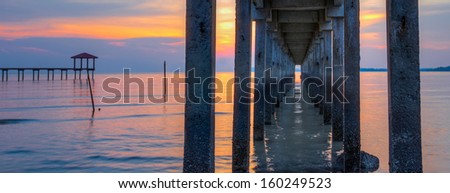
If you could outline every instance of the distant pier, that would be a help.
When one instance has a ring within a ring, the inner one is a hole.
[[[17,81],[25,81],[25,71],[32,71],[32,81],[40,80],[41,71],[47,72],[47,80],[55,80],[55,71],[59,71],[61,80],[68,80],[68,72],[72,70],[74,79],[76,80],[78,75],[78,79],[82,80],[82,72],[85,71],[87,75],[89,73],[94,77],[96,66],[96,60],[99,57],[86,53],[81,53],[70,58],[73,59],[73,67],[63,68],[48,68],[42,67],[38,68],[34,67],[22,68],[15,67],[7,68],[0,68],[2,75],[2,82],[9,81],[9,71],[17,71]],[[90,66],[90,62],[92,62],[92,66]]]

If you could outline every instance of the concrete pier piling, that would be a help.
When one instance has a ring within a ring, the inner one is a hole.
[[[249,171],[250,141],[250,107],[251,59],[251,47],[252,39],[251,35],[252,31],[251,10],[251,0],[236,0],[236,36],[235,59],[235,79],[233,125],[232,161],[232,171],[235,172],[244,173]]]
[[[260,141],[264,139],[264,134],[265,112],[264,89],[264,78],[265,62],[266,54],[265,56],[266,49],[265,51],[266,43],[266,26],[264,20],[256,20],[255,49],[255,89],[254,96],[255,100],[254,103],[253,136],[255,141]]]
[[[343,89],[338,87],[340,83],[339,80],[343,80],[344,72],[343,73],[344,67],[343,68],[344,62],[344,22],[343,17],[333,18],[333,70],[332,68],[333,74],[333,82],[337,85],[333,86],[332,105],[332,135],[333,141],[343,141],[343,118],[344,98]]]
[[[348,99],[349,103],[344,104],[344,133],[343,137],[345,158],[345,164],[344,171],[348,173],[357,172],[361,172],[361,158],[360,153],[361,149],[360,136],[360,31],[359,12],[360,14],[359,0],[346,0],[344,3],[345,10],[344,29],[345,53],[344,58],[345,56],[344,72],[348,79],[346,80],[344,85],[345,89],[345,97]]]
[[[183,172],[215,172],[215,158],[214,147],[215,137],[215,113],[213,101],[214,91],[209,85],[214,84],[215,70],[215,40],[216,22],[215,18],[216,12],[216,0],[186,0],[186,58],[186,93],[185,116],[185,135]]]
[[[272,72],[273,68],[273,43],[272,34],[268,31],[267,30],[266,37],[266,48],[265,46],[266,52],[265,68],[264,75],[264,93],[265,113],[265,117],[264,119],[265,125],[271,125],[272,123],[273,107],[274,100],[271,93],[272,93],[273,88],[272,83],[273,81],[271,77]]]
[[[324,91],[323,110],[323,114],[324,124],[327,125],[331,125],[332,110],[331,97],[330,98],[332,91],[331,93],[332,78],[332,74],[331,68],[332,70],[331,62],[332,58],[332,48],[331,50],[332,42],[331,43],[332,35],[331,29],[330,29],[323,32],[324,38],[324,57],[323,55],[324,61],[323,80],[324,86],[323,84]]]
[[[420,63],[419,54],[420,50],[419,41],[419,25],[418,0],[402,1],[387,0],[387,20],[388,54],[388,70],[389,104],[389,154],[390,172],[422,172],[421,125],[421,110],[420,87]]]

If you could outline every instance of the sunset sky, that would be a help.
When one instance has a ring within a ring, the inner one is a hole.
[[[185,0],[44,0],[40,1],[32,0],[1,0],[0,5],[0,66],[9,67],[18,66],[22,67],[39,66],[71,66],[70,56],[83,52],[89,52],[100,57],[98,67],[100,72],[120,72],[123,67],[131,67],[133,72],[139,72],[160,71],[164,60],[168,61],[170,70],[184,66]],[[450,65],[450,2],[446,0],[420,0],[421,67],[433,67]],[[362,67],[386,67],[386,47],[385,0],[361,0],[361,41]],[[217,28],[217,66],[219,71],[233,71],[234,35],[234,0],[217,0],[218,5]]]

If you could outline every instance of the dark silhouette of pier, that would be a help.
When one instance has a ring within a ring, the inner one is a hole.
[[[17,81],[25,81],[25,71],[32,71],[32,81],[40,80],[41,71],[46,71],[47,76],[47,80],[55,80],[55,71],[59,71],[61,80],[65,79],[66,81],[68,78],[68,73],[69,71],[73,72],[73,76],[76,81],[78,75],[78,79],[82,80],[82,73],[86,71],[86,74],[91,74],[93,79],[96,68],[96,60],[99,57],[86,53],[82,53],[71,57],[73,60],[73,67],[62,68],[60,67],[55,68],[35,67],[20,68],[16,67],[6,68],[0,68],[2,72],[2,81],[9,81],[9,71],[17,71]],[[92,62],[92,66],[90,66],[90,62]]]

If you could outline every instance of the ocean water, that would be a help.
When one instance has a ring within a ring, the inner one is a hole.
[[[95,75],[93,92],[97,110],[93,116],[88,85],[85,80],[26,81],[16,82],[11,74],[9,82],[1,82],[0,91],[0,172],[182,172],[183,150],[184,104],[177,101],[170,96],[167,104],[152,104],[146,97],[149,91],[147,82],[141,90],[136,83],[131,85],[129,94],[116,103],[108,104],[101,102],[102,97],[114,96],[102,88],[105,79],[123,75]],[[450,118],[450,88],[446,83],[450,82],[450,73],[440,73],[428,72],[422,74],[422,123],[424,172],[450,172]],[[376,172],[388,172],[388,140],[387,83],[386,73],[361,73],[361,115],[362,149],[380,158],[380,169]],[[232,103],[221,102],[216,105],[216,172],[231,172]],[[256,155],[258,151],[266,151],[269,155],[264,164],[271,165],[271,160],[276,160],[275,165],[284,167],[272,167],[270,171],[294,172],[297,168],[292,166],[292,156],[278,158],[270,157],[272,151],[291,151],[285,155],[292,155],[295,147],[274,146],[274,149],[259,150],[252,144],[252,159],[251,166],[252,172],[258,171],[262,163]],[[154,78],[153,92],[156,98],[161,96],[161,74],[131,74],[145,81],[150,77]],[[232,87],[224,89],[218,96],[224,99],[232,99]],[[218,73],[217,77],[225,83],[233,77],[233,73]],[[124,92],[123,81],[119,84],[111,83],[112,87]],[[297,118],[289,119],[288,114],[279,120],[303,122]],[[330,159],[326,156],[310,157],[317,160]],[[307,153],[308,144],[301,144]],[[267,133],[277,133],[276,128]],[[182,97],[184,87],[181,87],[180,93]],[[288,136],[289,141],[297,139]],[[168,94],[173,95],[173,87]],[[128,98],[131,103],[124,103]],[[327,138],[322,136],[325,144]]]

